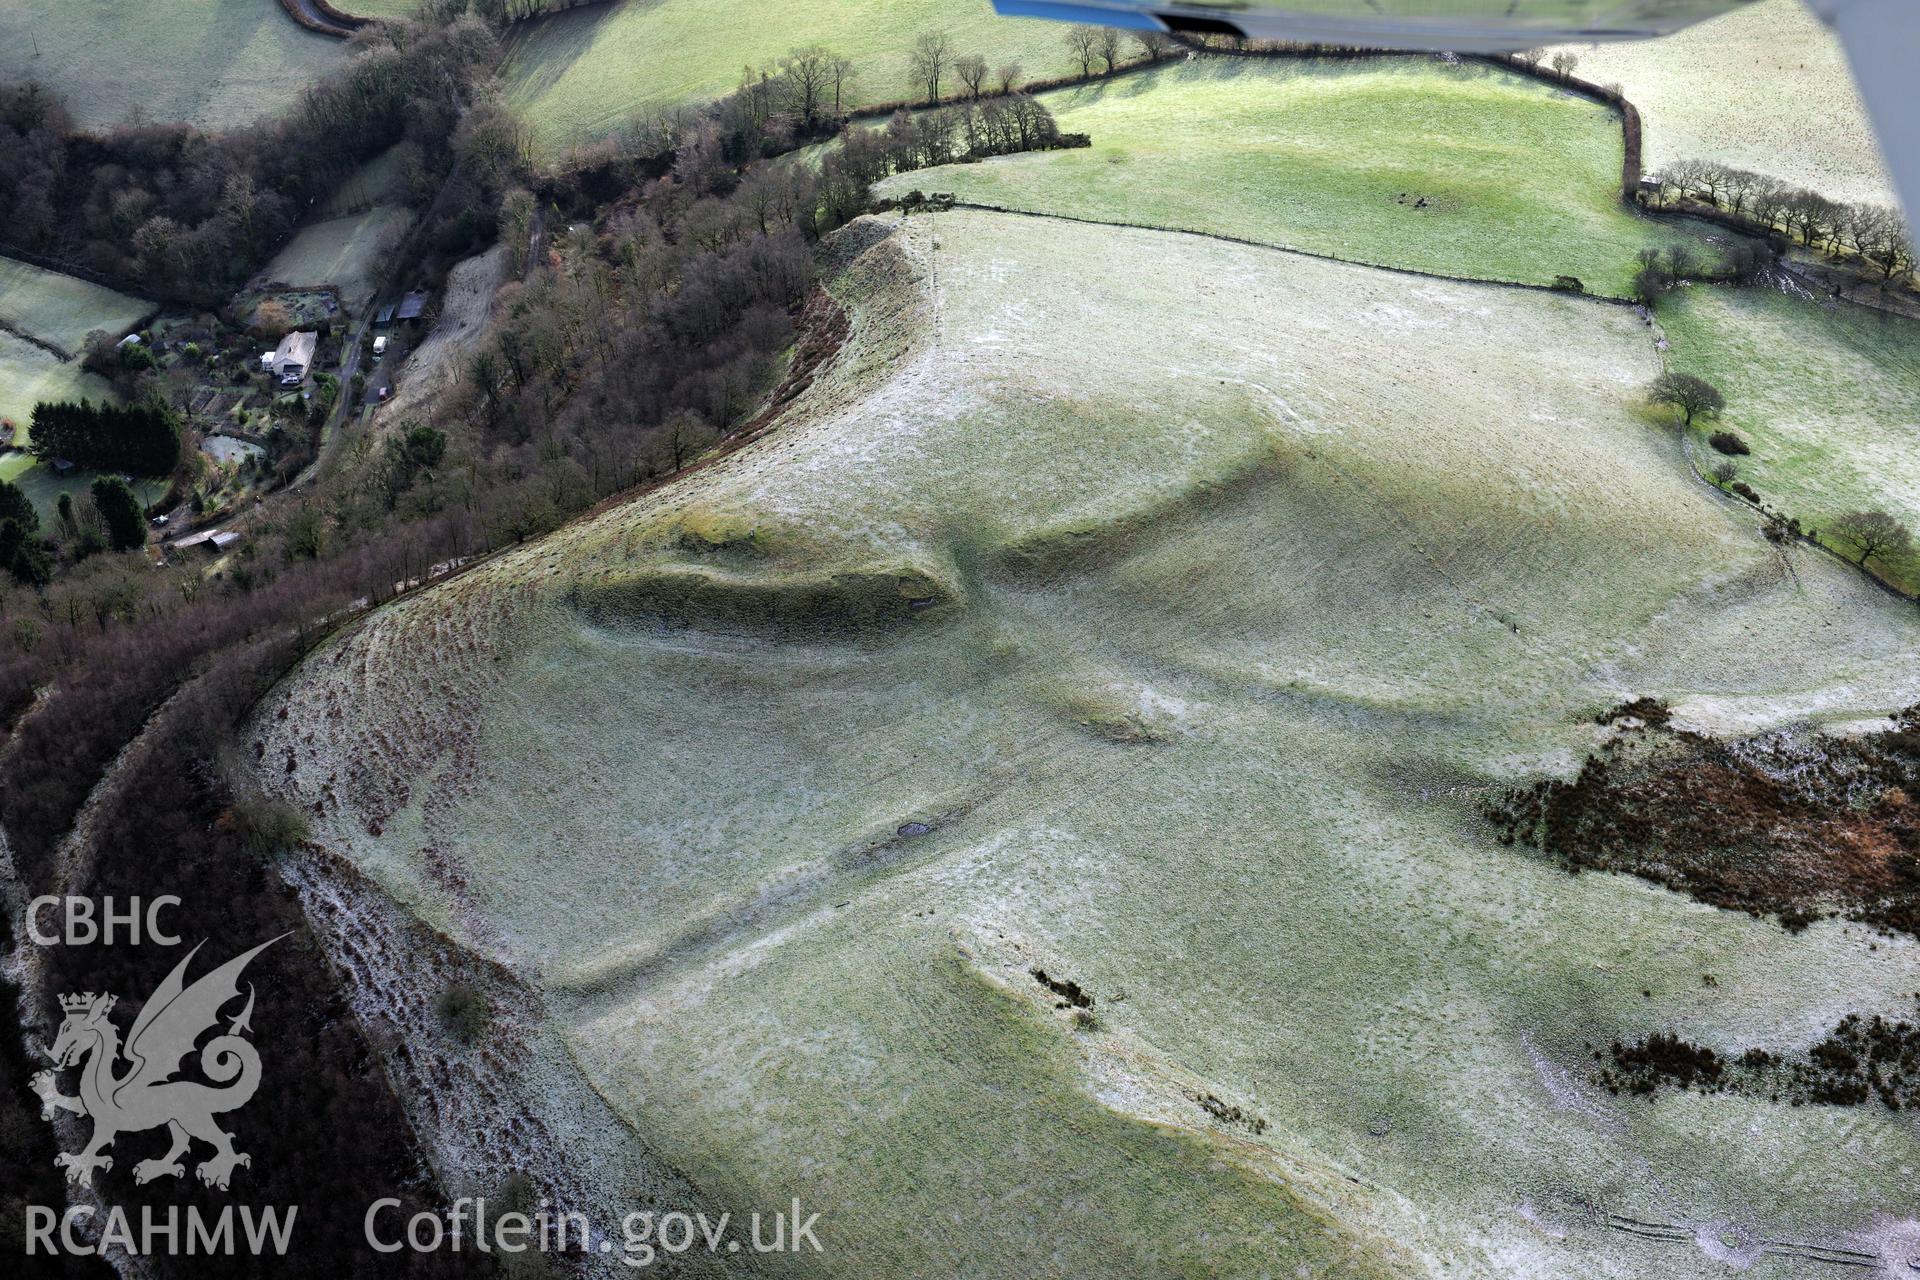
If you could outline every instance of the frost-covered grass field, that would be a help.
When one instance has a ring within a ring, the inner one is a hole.
[[[1877,715],[1920,698],[1913,610],[1817,552],[1777,548],[1700,481],[1637,406],[1661,359],[1630,311],[1587,299],[1432,281],[1187,236],[963,212],[857,223],[839,235],[834,289],[854,314],[849,344],[771,435],[656,494],[607,511],[380,611],[320,649],[259,710],[260,781],[312,813],[313,837],[422,919],[536,987],[558,1044],[541,1068],[617,1119],[567,1136],[566,1167],[641,1149],[725,1207],[818,1209],[833,1274],[1695,1277],[1764,1237],[1898,1253],[1920,1141],[1895,1114],[1714,1099],[1617,1100],[1588,1084],[1589,1045],[1674,1028],[1719,1050],[1808,1044],[1853,1009],[1912,1013],[1920,947],[1826,922],[1797,935],[1618,876],[1569,876],[1493,841],[1477,813],[1488,788],[1571,766],[1597,739],[1594,714],[1632,695],[1664,696],[1696,728]],[[1033,970],[1092,994],[1088,1017],[1062,1006]],[[1611,1229],[1609,1214],[1678,1227],[1671,1241]]]
[[[0,257],[0,327],[45,342],[77,355],[89,331],[101,328],[116,337],[154,310],[150,303],[78,278]]]
[[[1769,174],[1837,200],[1865,200],[1896,206],[1881,160],[1878,143],[1858,97],[1846,60],[1831,32],[1798,0],[1766,0],[1659,40],[1571,48],[1580,60],[1575,74],[1593,81],[1618,83],[1642,113],[1648,171],[1679,158],[1711,159]]]
[[[87,332],[100,328],[117,337],[152,311],[152,303],[82,280],[8,259],[0,259],[0,420],[13,425],[12,447],[23,450],[29,441],[32,410],[37,403],[86,398],[99,402],[115,396],[110,382],[82,369],[79,357]],[[20,483],[46,513],[51,511],[57,492],[75,482],[84,487],[91,473],[76,472],[61,480],[21,451],[0,458],[0,478]],[[65,360],[38,343],[48,344],[74,357]]]
[[[79,125],[104,130],[138,111],[148,121],[184,121],[217,131],[274,115],[296,103],[307,86],[347,58],[346,43],[300,29],[274,0],[10,0],[0,7],[0,81],[37,80],[59,91]]]
[[[1775,290],[1694,289],[1678,291],[1662,309],[1662,322],[1672,342],[1672,366],[1707,377],[1723,390],[1728,407],[1721,420],[1700,424],[1697,454],[1705,467],[1723,460],[1704,444],[1706,434],[1723,426],[1737,431],[1753,449],[1752,455],[1731,460],[1767,503],[1817,529],[1833,516],[1854,509],[1884,508],[1920,531],[1920,324],[1866,308],[1810,301]],[[1920,556],[1877,566],[1906,590],[1920,589]]]
[[[82,370],[78,361],[62,361],[50,353],[9,333],[0,332],[0,419],[15,425],[14,445],[25,447],[33,407],[40,402],[88,398],[98,402],[112,397],[111,384]]]
[[[855,102],[904,100],[922,90],[910,82],[908,56],[914,40],[925,31],[946,31],[953,40],[955,54],[979,53],[994,67],[1018,61],[1028,78],[1059,76],[1071,70],[1060,23],[995,17],[989,0],[731,0],[723,6],[704,0],[621,0],[611,5],[589,5],[529,25],[516,35],[507,71],[509,101],[522,113],[547,159],[558,158],[568,146],[614,135],[643,114],[720,97],[740,86],[743,66],[755,67],[798,46],[820,44],[856,62]]]
[[[264,268],[261,277],[297,288],[332,284],[340,289],[345,308],[356,313],[369,302],[378,284],[378,273],[387,254],[402,240],[414,216],[408,209],[389,205],[377,205],[361,213],[306,224]]]
[[[1633,217],[1617,198],[1623,147],[1618,119],[1606,108],[1517,75],[1475,64],[1452,68],[1432,59],[1296,62],[1216,57],[1169,65],[1109,83],[1044,95],[1063,130],[1090,134],[1088,149],[1035,153],[897,175],[881,185],[881,194],[950,190],[963,200],[1030,211],[1215,233],[1363,262],[1462,276],[1543,284],[1562,274],[1577,276],[1593,291],[1623,296],[1629,289],[1637,249],[1688,234]]]

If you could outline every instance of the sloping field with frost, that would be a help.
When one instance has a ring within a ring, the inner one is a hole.
[[[1678,159],[1712,160],[1761,172],[1840,201],[1867,201],[1896,206],[1875,135],[1836,37],[1801,0],[1762,0],[1662,39],[1567,47],[1580,59],[1575,74],[1592,82],[1617,84],[1642,113],[1645,130],[1645,165],[1650,173]]]
[[[1435,282],[1197,238],[961,212],[848,227],[832,286],[854,315],[848,346],[772,435],[658,494],[610,510],[377,613],[322,648],[262,706],[255,733],[263,783],[311,812],[315,840],[425,922],[518,978],[546,1010],[545,1075],[618,1119],[569,1135],[571,1168],[637,1149],[727,1208],[818,1210],[825,1254],[794,1259],[796,1273],[861,1275],[1714,1277],[1782,1240],[1900,1257],[1920,1143],[1899,1115],[1727,1098],[1615,1099],[1589,1083],[1590,1046],[1681,1025],[1719,1050],[1808,1044],[1849,1010],[1910,1012],[1920,973],[1915,946],[1826,922],[1797,935],[1618,876],[1571,877],[1495,843],[1477,812],[1488,789],[1571,765],[1597,740],[1594,714],[1632,695],[1664,695],[1697,728],[1862,716],[1920,700],[1913,612],[1822,555],[1769,546],[1632,408],[1660,360],[1630,310],[1541,292]]]
[[[1041,94],[1063,131],[1087,133],[1090,147],[1028,153],[895,174],[878,185],[880,195],[949,191],[963,201],[1029,212],[1216,234],[1353,261],[1463,277],[1545,284],[1572,275],[1597,294],[1627,296],[1640,248],[1682,241],[1702,252],[1694,230],[1637,217],[1618,198],[1623,152],[1620,120],[1609,108],[1500,68],[1426,58],[1274,60],[1214,56],[1173,63],[1115,80]]]

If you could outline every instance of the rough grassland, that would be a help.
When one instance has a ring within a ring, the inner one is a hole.
[[[1016,209],[1216,233],[1363,262],[1454,275],[1542,284],[1563,273],[1581,278],[1593,292],[1627,293],[1638,248],[1684,234],[1635,218],[1617,200],[1622,147],[1619,122],[1610,110],[1523,77],[1473,64],[1453,69],[1432,59],[1300,62],[1207,57],[1044,97],[1065,130],[1091,134],[1092,148],[1031,154],[899,175],[883,183],[880,192],[951,191],[964,200]]]
[[[622,0],[612,5],[589,5],[525,27],[516,37],[507,70],[508,98],[530,123],[539,149],[552,159],[570,145],[615,135],[640,115],[719,97],[739,87],[743,66],[756,66],[797,46],[822,44],[856,61],[855,101],[891,101],[921,92],[909,82],[908,51],[921,31],[944,30],[952,36],[956,53],[980,52],[995,67],[1012,60],[1021,63],[1029,77],[1059,76],[1070,70],[1061,24],[995,17],[988,0],[732,0],[721,6],[702,0]]]
[[[1882,507],[1920,531],[1920,324],[1865,308],[1804,299],[1772,290],[1693,289],[1680,291],[1662,311],[1674,368],[1706,377],[1722,389],[1729,405],[1721,421],[1703,426],[1698,454],[1705,468],[1723,460],[1704,446],[1705,434],[1722,426],[1733,429],[1753,447],[1751,456],[1735,459],[1743,478],[1770,504],[1816,528],[1841,511]],[[1920,558],[1890,568],[1895,581],[1910,590],[1920,589]]]
[[[1642,113],[1648,171],[1679,158],[1713,159],[1762,172],[1817,190],[1830,198],[1896,204],[1881,161],[1878,143],[1858,96],[1844,56],[1831,32],[1798,0],[1764,0],[1664,39],[1603,46],[1572,46],[1580,61],[1577,74],[1594,82],[1617,82]]]
[[[1676,1026],[1717,1048],[1806,1042],[1851,1008],[1911,1011],[1920,947],[1825,923],[1796,936],[1617,876],[1570,877],[1493,843],[1476,814],[1484,789],[1571,764],[1597,740],[1594,713],[1633,694],[1665,695],[1698,728],[1872,715],[1920,698],[1914,612],[1822,555],[1770,547],[1635,409],[1660,359],[1632,313],[1588,300],[1407,277],[1194,237],[955,212],[847,228],[834,288],[854,313],[849,346],[769,437],[654,496],[617,507],[379,612],[321,649],[264,704],[254,728],[262,782],[312,813],[314,837],[432,925],[535,984],[565,1052],[546,1069],[607,1100],[623,1123],[567,1134],[568,1169],[639,1143],[733,1210],[807,1201],[830,1243],[807,1275],[1719,1277],[1724,1230],[1880,1249],[1865,1234],[1910,1213],[1915,1131],[1886,1112],[1773,1107],[1736,1099],[1617,1102],[1586,1084],[1587,1044]],[[1091,1024],[1058,1007],[1031,968],[1093,993]],[[1683,1226],[1672,1242],[1610,1229],[1606,1213]]]
[[[0,259],[0,327],[53,345],[71,353],[78,353],[88,332],[98,327],[117,337],[154,309],[151,303],[81,279],[7,259]]]
[[[78,124],[101,130],[139,113],[149,120],[182,120],[218,131],[279,113],[296,102],[304,88],[347,57],[346,43],[302,30],[271,0],[10,0],[0,7],[0,80],[36,79],[61,93]]]
[[[303,227],[262,271],[263,278],[296,288],[331,284],[339,288],[346,308],[354,313],[367,304],[378,285],[377,274],[387,253],[400,241],[414,217],[407,209],[379,204],[361,214],[312,223]]]

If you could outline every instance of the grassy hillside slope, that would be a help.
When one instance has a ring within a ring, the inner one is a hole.
[[[1764,0],[1663,39],[1601,46],[1571,46],[1580,60],[1576,74],[1599,83],[1616,82],[1642,112],[1648,171],[1679,158],[1712,159],[1776,176],[1836,199],[1896,204],[1881,161],[1878,145],[1836,39],[1800,0]]]
[[[921,32],[940,29],[952,37],[955,54],[980,53],[994,66],[1019,61],[1029,77],[1062,75],[1069,70],[1063,27],[1055,22],[996,18],[988,0],[736,0],[719,7],[697,0],[621,0],[611,5],[586,6],[519,29],[507,69],[508,99],[529,122],[541,152],[553,159],[569,145],[614,135],[639,115],[721,96],[739,87],[744,66],[757,67],[795,47],[818,43],[854,60],[858,73],[855,101],[902,100],[920,91],[909,78],[908,51]]]
[[[0,8],[0,80],[35,79],[57,90],[80,125],[100,130],[123,121],[136,111],[148,120],[179,120],[218,130],[248,123],[292,107],[306,86],[347,57],[346,43],[301,29],[271,0],[11,0]]]
[[[1707,377],[1723,390],[1728,407],[1721,419],[1699,425],[1701,440],[1714,429],[1731,428],[1747,441],[1754,453],[1735,460],[1744,479],[1771,505],[1816,529],[1842,511],[1883,508],[1920,531],[1920,324],[1862,307],[1807,300],[1774,290],[1693,289],[1680,291],[1662,310],[1662,323],[1671,340],[1673,368]],[[1920,556],[1887,567],[1895,583],[1920,591]],[[1698,453],[1707,467],[1722,460],[1703,445]]]
[[[1772,549],[1633,408],[1659,357],[1631,313],[1584,299],[1428,281],[1189,237],[956,213],[849,227],[835,288],[854,312],[849,346],[770,437],[653,496],[615,508],[379,612],[321,649],[259,712],[260,782],[312,813],[313,836],[427,921],[537,985],[565,1057],[623,1124],[568,1136],[568,1168],[638,1141],[732,1209],[806,1201],[830,1249],[806,1274],[1713,1276],[1720,1234],[1658,1241],[1607,1228],[1607,1212],[1655,1222],[1752,1224],[1771,1238],[1829,1240],[1907,1211],[1920,1137],[1888,1114],[1710,1099],[1615,1100],[1585,1084],[1589,1044],[1680,1025],[1717,1048],[1806,1041],[1850,1009],[1910,1009],[1920,947],[1825,923],[1797,935],[1615,876],[1570,877],[1493,843],[1476,814],[1487,787],[1570,763],[1595,741],[1594,713],[1632,694],[1666,695],[1696,727],[1870,714],[1920,699],[1913,612],[1821,555]],[[1091,992],[1090,1018],[1069,1009],[1032,971]]]
[[[1617,200],[1622,146],[1619,121],[1608,109],[1522,77],[1476,65],[1449,67],[1430,58],[1307,63],[1211,57],[1151,70],[1111,83],[1044,95],[1064,130],[1091,134],[1092,148],[1022,155],[895,176],[880,191],[951,191],[965,200],[1024,210],[1222,234],[1366,263],[1539,284],[1570,274],[1598,293],[1627,294],[1638,248],[1686,234],[1633,217]]]

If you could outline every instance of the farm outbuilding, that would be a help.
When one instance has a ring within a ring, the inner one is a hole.
[[[243,536],[238,532],[230,530],[208,529],[188,535],[171,544],[174,550],[199,549],[216,555],[228,549],[239,542]]]

